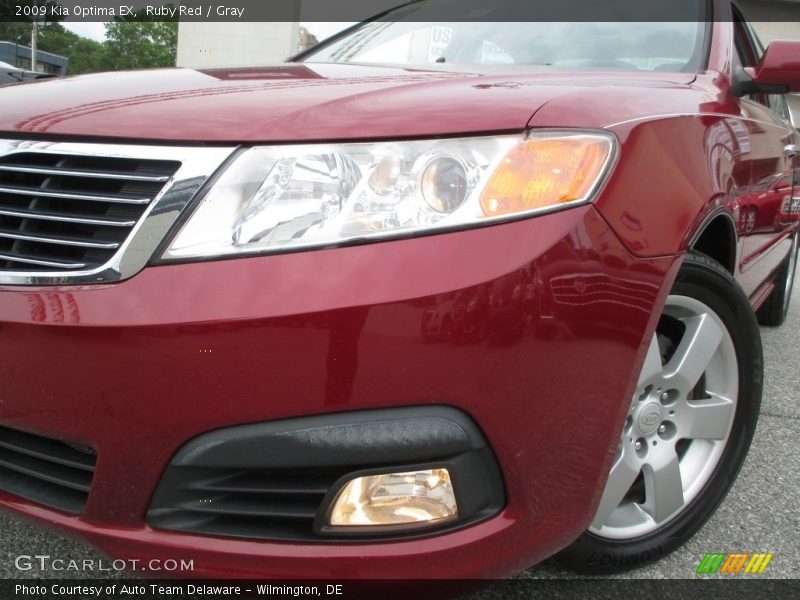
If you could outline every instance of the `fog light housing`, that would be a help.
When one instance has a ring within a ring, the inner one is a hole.
[[[329,514],[328,523],[330,527],[379,528],[391,527],[404,528],[416,528],[439,525],[458,519],[458,507],[449,471],[445,467],[413,471],[367,475],[353,478],[343,486],[336,496]]]

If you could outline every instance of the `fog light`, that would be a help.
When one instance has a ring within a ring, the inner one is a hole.
[[[382,474],[359,477],[348,482],[341,490],[334,501],[329,520],[330,526],[372,526],[440,524],[458,518],[458,508],[449,471],[442,468],[399,473]]]

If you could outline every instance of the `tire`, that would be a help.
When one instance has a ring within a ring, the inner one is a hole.
[[[721,265],[701,253],[687,254],[649,347],[613,465],[590,529],[555,558],[563,565],[580,573],[609,574],[636,568],[663,557],[689,540],[717,509],[735,479],[749,449],[758,418],[762,389],[763,365],[760,335],[755,315],[742,289]]]
[[[775,279],[775,288],[767,299],[758,310],[757,315],[759,323],[766,326],[779,326],[783,324],[787,316],[794,282],[795,269],[797,264],[798,242],[798,233],[795,233],[792,239],[792,246],[790,252],[779,269]]]

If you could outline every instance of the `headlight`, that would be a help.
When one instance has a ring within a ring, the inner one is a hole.
[[[606,133],[535,131],[525,136],[518,135],[401,142],[254,147],[243,152],[216,182],[171,243],[163,258],[178,259],[252,253],[266,253],[478,226],[590,201],[609,169],[616,140]]]

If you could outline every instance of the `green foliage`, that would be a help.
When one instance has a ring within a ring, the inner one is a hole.
[[[108,49],[105,44],[80,36],[66,29],[60,23],[49,23],[40,26],[38,37],[38,50],[69,57],[68,73],[72,75],[77,74],[110,70],[112,65],[108,55]],[[8,41],[30,47],[30,23],[16,23],[2,22],[0,26],[0,41]]]
[[[111,63],[111,68],[115,70],[126,69],[166,67],[175,65],[177,49],[177,22],[117,20],[106,25],[107,40],[105,44]]]
[[[121,19],[106,24],[107,41],[101,43],[75,34],[56,22],[39,22],[38,49],[69,58],[68,74],[73,75],[112,70],[137,69],[175,66],[177,47],[177,22],[149,21]],[[8,41],[26,46],[30,46],[31,30],[30,22],[0,22],[0,41]]]
[[[69,58],[68,74],[73,75],[110,70],[111,64],[105,44],[78,35],[66,29],[62,25],[57,25],[39,36],[39,49]]]
[[[0,41],[7,41],[22,45],[29,45],[31,32],[29,23],[15,22],[0,22]]]

